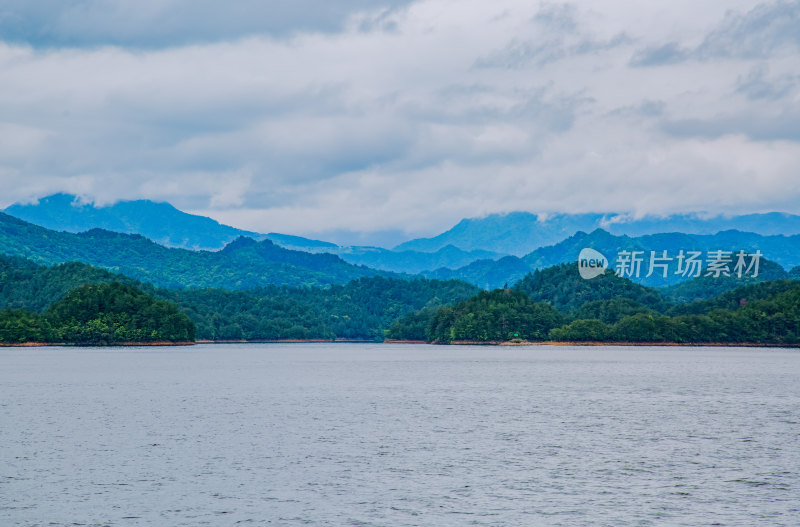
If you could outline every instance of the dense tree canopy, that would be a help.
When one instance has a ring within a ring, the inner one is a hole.
[[[681,304],[715,297],[731,290],[748,285],[790,278],[789,274],[780,265],[762,257],[759,263],[759,276],[744,275],[740,277],[734,274],[727,276],[701,276],[670,286],[661,289],[660,293],[664,298],[673,303]]]
[[[22,309],[40,313],[69,292],[86,284],[121,282],[138,288],[159,299],[174,302],[197,326],[196,338],[211,340],[346,339],[382,340],[386,329],[398,318],[419,309],[455,303],[476,294],[478,290],[475,286],[459,281],[407,280],[379,277],[365,278],[326,288],[288,287],[272,286],[243,290],[201,289],[157,289],[120,275],[79,263],[69,263],[48,267],[40,266],[22,258],[0,257],[0,309]]]
[[[92,344],[159,341],[210,340],[351,339],[381,339],[426,340],[434,342],[528,340],[709,343],[716,342],[798,345],[800,283],[790,280],[755,283],[706,299],[675,305],[661,298],[655,289],[643,287],[609,273],[592,280],[581,280],[574,264],[531,273],[514,288],[482,292],[466,282],[367,277],[324,288],[271,286],[242,290],[204,289],[157,289],[124,276],[76,262],[44,267],[18,257],[0,257],[0,342],[70,342]]]
[[[600,300],[627,298],[651,309],[659,311],[665,307],[665,301],[656,289],[637,284],[610,271],[590,280],[582,279],[574,262],[539,270],[527,275],[515,285],[516,289],[526,294],[534,301],[547,302],[564,313],[576,310],[588,302]]]
[[[475,294],[479,289],[465,282],[430,280],[401,280],[379,277],[357,279],[345,285],[326,288],[303,288],[273,287],[244,291],[206,290],[162,291],[163,296],[174,301],[197,323],[199,339],[334,339],[383,340],[385,331],[397,319],[424,307],[436,307],[461,301]]]
[[[59,340],[66,342],[88,344],[109,344],[125,342],[179,341],[184,342],[195,340],[195,328],[191,320],[172,303],[156,299],[133,286],[116,282],[108,284],[84,285],[70,292],[46,310],[45,316],[56,328]]]
[[[517,339],[524,340],[544,340],[552,328],[560,326],[564,320],[564,316],[549,304],[533,301],[522,293],[508,289],[499,289],[490,292],[484,291],[475,296],[452,307],[445,307],[437,311],[430,324],[428,333],[429,341],[444,343],[461,340],[485,342]]]
[[[39,314],[24,310],[14,309],[8,309],[0,311],[0,342],[5,343],[18,343],[35,342],[40,343],[53,342],[58,340],[57,334],[52,327],[49,320]]]
[[[58,342],[93,345],[104,345],[128,342],[189,342],[195,339],[195,328],[191,320],[172,303],[156,299],[134,286],[117,282],[90,285],[86,284],[71,291],[62,298],[49,306],[43,314],[17,309],[0,310],[0,342],[14,343],[29,342]]]

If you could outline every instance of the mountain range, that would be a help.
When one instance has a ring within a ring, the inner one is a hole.
[[[574,260],[583,247],[593,247],[608,257],[613,267],[619,250],[666,251],[673,255],[680,250],[760,250],[765,258],[789,270],[800,264],[800,216],[778,213],[707,217],[696,215],[676,215],[665,218],[649,217],[634,219],[622,215],[562,214],[543,217],[524,211],[463,220],[440,236],[410,240],[391,249],[376,247],[342,247],[333,243],[285,234],[251,232],[218,223],[211,218],[185,213],[169,204],[143,200],[119,202],[109,206],[97,206],[65,193],[41,198],[37,203],[11,205],[0,218],[0,240],[6,244],[5,253],[20,255],[48,264],[71,260],[86,262],[168,287],[217,287],[246,288],[267,283],[293,285],[328,285],[371,274],[418,274],[435,279],[460,279],[488,289],[514,283],[529,272]],[[656,275],[633,280],[652,286],[674,285],[686,278],[672,274],[665,278]],[[24,220],[24,228],[12,221],[12,216]],[[650,233],[675,228],[684,231]],[[741,229],[718,230],[733,226]]]
[[[487,289],[502,287],[505,283],[512,284],[530,272],[566,263],[577,262],[581,249],[592,248],[598,251],[608,259],[610,268],[616,268],[618,254],[622,251],[642,251],[645,260],[640,275],[630,277],[635,282],[656,287],[673,285],[687,280],[686,276],[676,275],[674,266],[665,278],[658,272],[647,278],[648,270],[646,266],[651,250],[660,255],[666,250],[668,257],[675,258],[679,251],[700,251],[704,260],[704,268],[709,251],[745,251],[749,254],[761,251],[761,279],[774,279],[785,278],[792,274],[800,274],[800,235],[785,236],[777,235],[768,236],[737,231],[725,231],[712,235],[703,235],[676,233],[666,233],[634,237],[623,235],[615,235],[601,229],[597,229],[590,233],[579,232],[553,245],[539,248],[522,257],[507,256],[497,260],[479,260],[457,269],[442,269],[421,273],[426,277],[440,279],[461,279]]]
[[[257,241],[251,238],[239,237],[218,251],[193,250],[165,247],[137,234],[123,234],[95,228],[81,233],[59,232],[32,224],[0,212],[0,246],[3,254],[27,258],[38,264],[50,265],[73,261],[82,262],[161,287],[172,288],[205,288],[248,289],[267,285],[310,286],[324,287],[333,284],[344,284],[356,278],[392,274],[345,262],[334,254],[315,254],[282,248],[267,240]]]
[[[694,214],[634,217],[624,214],[562,214],[540,215],[528,212],[515,212],[464,219],[450,229],[434,237],[409,240],[390,249],[377,247],[341,247],[333,243],[286,234],[253,232],[221,224],[210,218],[186,213],[168,204],[146,200],[122,201],[106,206],[98,206],[68,194],[55,194],[27,204],[15,204],[5,209],[6,213],[42,227],[78,233],[95,228],[130,234],[140,234],[162,245],[192,249],[218,250],[241,235],[258,240],[268,239],[285,248],[314,252],[332,252],[351,262],[397,272],[415,272],[443,267],[456,268],[479,259],[496,259],[506,255],[524,256],[539,248],[556,244],[580,231],[591,232],[599,228],[615,235],[640,236],[652,234],[678,232],[686,234],[708,235],[727,230],[735,230],[771,236],[800,234],[800,216],[778,212],[729,216]],[[439,257],[421,257],[416,253],[437,253]],[[416,264],[423,258],[428,258],[428,264]],[[406,253],[398,257],[391,253]]]
[[[482,250],[518,256],[524,256],[539,248],[556,244],[580,231],[590,232],[600,228],[613,235],[640,236],[672,232],[688,234],[709,235],[728,230],[735,230],[766,235],[785,235],[800,234],[800,216],[777,212],[734,216],[708,216],[696,214],[682,214],[663,217],[651,216],[635,218],[622,214],[560,214],[541,216],[527,212],[513,212],[505,214],[491,214],[485,217],[464,219],[452,228],[434,237],[410,240],[395,247],[394,251],[407,251],[434,252],[447,245],[452,245],[465,251]]]
[[[147,200],[121,201],[109,206],[99,206],[83,201],[75,195],[55,194],[29,204],[15,204],[5,209],[5,213],[33,224],[53,230],[78,233],[99,229],[126,234],[138,234],[167,247],[201,250],[219,250],[229,243],[242,236],[258,240],[268,240],[286,249],[316,253],[333,253],[350,263],[386,271],[415,274],[425,270],[442,267],[457,268],[479,259],[497,258],[503,255],[482,250],[465,251],[452,246],[445,246],[431,252],[395,251],[377,247],[341,247],[333,243],[288,234],[252,232],[221,224],[210,218],[183,212],[168,203],[160,203]]]

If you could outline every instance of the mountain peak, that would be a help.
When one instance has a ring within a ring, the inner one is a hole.
[[[647,216],[636,218],[626,214],[607,213],[553,214],[549,215],[526,212],[511,212],[503,214],[493,214],[480,218],[472,218],[461,220],[452,228],[434,237],[411,240],[397,246],[394,250],[403,251],[435,252],[450,244],[466,252],[478,249],[521,256],[539,248],[555,244],[580,232],[593,234],[599,229],[606,235],[634,237],[662,233],[676,233],[710,235],[729,230],[767,235],[785,235],[800,234],[800,216],[778,212],[733,216],[689,214],[678,214],[667,216]]]
[[[11,205],[4,212],[23,220],[49,229],[77,233],[97,228],[125,234],[138,234],[165,246],[193,249],[220,249],[240,235],[261,239],[266,235],[237,229],[220,223],[210,218],[182,212],[169,203],[143,199],[117,202],[111,205],[99,206],[79,196],[61,193],[40,198],[36,203]]]
[[[221,252],[231,252],[235,251],[254,247],[259,245],[259,242],[250,237],[244,236],[239,236],[224,247]],[[273,245],[271,241],[265,239],[263,243],[267,243]]]

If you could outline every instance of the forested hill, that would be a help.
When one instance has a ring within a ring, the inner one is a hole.
[[[666,307],[666,303],[657,289],[637,284],[610,271],[590,280],[581,279],[576,264],[562,264],[557,266],[546,268],[527,275],[515,285],[515,289],[524,293],[536,302],[547,302],[563,312],[574,311],[588,302],[614,300],[626,298],[652,309],[660,310]]]
[[[550,303],[533,301],[528,295],[511,289],[486,291],[453,306],[417,311],[397,320],[388,331],[391,339],[424,339],[435,343],[471,342],[532,341],[642,343],[737,344],[800,346],[800,283],[784,280],[746,286],[708,301],[700,301],[682,306],[672,306],[662,313],[627,297],[590,301],[567,313],[555,309]]]
[[[673,257],[681,250],[689,251],[694,250],[703,252],[719,250],[732,251],[744,250],[749,253],[760,250],[764,258],[776,263],[788,270],[800,264],[800,235],[785,236],[781,235],[763,235],[732,230],[720,232],[713,235],[698,235],[678,233],[666,233],[634,237],[614,235],[602,229],[598,229],[589,233],[580,232],[554,245],[538,249],[525,256],[523,260],[533,268],[544,268],[566,262],[576,262],[582,248],[594,248],[603,254],[608,258],[610,267],[615,268],[617,254],[621,251],[643,251],[646,255],[651,251],[665,251]],[[652,286],[670,285],[683,280],[673,274],[669,280],[660,279],[657,274],[649,279],[642,278],[637,280]]]
[[[192,343],[195,338],[195,327],[191,320],[173,303],[155,299],[135,286],[116,282],[97,284],[85,284],[69,292],[62,298],[49,306],[43,314],[26,310],[14,309],[0,311],[0,342],[5,344],[36,343],[61,343],[85,345],[100,345],[154,343]]]
[[[72,261],[82,262],[165,288],[207,288],[245,289],[268,285],[311,286],[325,286],[344,283],[360,277],[393,274],[350,264],[331,254],[313,254],[281,248],[266,240],[258,242],[248,238],[240,238],[230,243],[221,251],[195,251],[161,246],[140,235],[123,234],[97,229],[78,234],[48,230],[0,212],[0,253],[27,258],[37,263],[49,265]]]
[[[0,309],[22,309],[38,312],[42,312],[50,305],[59,300],[72,290],[88,283],[97,284],[117,282],[135,286],[152,292],[153,288],[125,276],[78,262],[69,262],[49,267],[38,265],[29,260],[20,257],[0,255]]]
[[[5,326],[0,322],[0,333],[12,331],[11,341],[18,342],[26,336],[43,334],[42,323],[49,321],[55,327],[75,326],[65,319],[58,323],[40,318],[84,284],[104,285],[111,283],[133,287],[154,298],[177,304],[196,326],[198,339],[218,340],[239,339],[247,340],[298,339],[359,339],[382,340],[385,331],[396,319],[416,310],[427,308],[434,309],[466,299],[477,293],[477,288],[462,281],[409,280],[381,277],[364,277],[345,284],[322,288],[271,286],[247,290],[199,289],[159,289],[124,276],[75,262],[46,267],[18,257],[0,256],[0,308],[4,314]],[[117,287],[113,289],[91,289],[83,292],[101,291],[106,297],[115,291],[127,294],[126,289]],[[100,336],[107,334],[99,327],[114,328],[114,323],[96,323]],[[73,333],[78,341],[83,337]]]

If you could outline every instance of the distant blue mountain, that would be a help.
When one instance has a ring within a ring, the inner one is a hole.
[[[396,251],[373,247],[341,247],[333,243],[280,233],[263,234],[239,229],[221,224],[210,218],[186,213],[167,203],[158,203],[147,200],[123,201],[102,208],[90,203],[83,203],[74,195],[56,194],[40,199],[36,204],[12,205],[3,212],[33,224],[53,230],[79,233],[98,228],[125,234],[138,234],[167,247],[201,250],[218,250],[241,236],[259,240],[267,239],[284,248],[299,251],[336,254],[349,263],[366,266],[380,270],[414,274],[431,269],[461,267],[479,259],[494,259],[504,255],[482,250],[466,251],[448,245],[432,252]]]
[[[768,236],[731,230],[709,235],[666,233],[633,237],[625,235],[615,235],[601,229],[597,229],[590,233],[580,232],[556,244],[539,248],[521,258],[510,256],[497,260],[480,260],[458,269],[440,269],[423,273],[426,277],[441,279],[460,279],[488,289],[500,287],[505,283],[512,284],[526,273],[565,263],[577,263],[578,256],[583,247],[596,249],[608,258],[611,269],[616,267],[618,252],[623,251],[642,251],[647,262],[651,251],[667,251],[668,256],[675,257],[680,250],[702,252],[704,262],[708,255],[708,251],[733,251],[744,250],[750,253],[760,250],[764,260],[760,272],[760,279],[777,279],[800,275],[800,270],[794,269],[791,275],[786,271],[800,265],[800,235],[787,236],[779,235]],[[644,265],[640,277],[630,277],[635,282],[655,287],[673,285],[687,279],[670,271],[666,279],[657,272],[646,278],[648,270]],[[734,288],[744,284],[726,280],[725,287]]]
[[[641,236],[661,236],[647,242],[669,245],[697,243],[691,236],[715,235],[721,231],[730,232],[728,246],[759,247],[766,243],[772,260],[788,268],[800,264],[794,242],[778,235],[800,234],[800,216],[778,213],[706,218],[698,215],[675,215],[665,218],[649,217],[634,219],[620,215],[586,214],[560,214],[542,218],[526,212],[490,215],[484,218],[464,219],[451,229],[435,237],[412,240],[399,245],[393,250],[374,247],[342,247],[333,243],[280,233],[261,234],[223,225],[210,218],[185,213],[166,203],[158,203],[146,200],[124,201],[105,207],[80,202],[74,195],[58,194],[41,199],[37,204],[13,205],[4,212],[48,229],[78,233],[98,228],[126,234],[139,234],[162,245],[180,248],[218,250],[241,236],[259,240],[269,240],[283,248],[314,253],[332,253],[349,263],[386,271],[415,274],[424,272],[431,277],[457,276],[482,287],[488,283],[501,286],[507,281],[513,281],[527,266],[534,270],[574,259],[580,249],[572,246],[577,232],[591,232],[595,242],[610,250],[622,244],[638,246]],[[498,260],[507,255],[523,257],[523,261]]]
[[[573,235],[578,231],[591,232],[599,228],[615,235],[641,236],[651,234],[677,232],[688,234],[715,234],[722,231],[733,230],[769,235],[785,235],[800,234],[800,216],[782,213],[751,214],[731,217],[719,216],[708,217],[696,214],[686,214],[663,217],[648,216],[638,219],[616,214],[557,214],[541,218],[534,214],[526,212],[513,212],[506,214],[492,214],[483,218],[464,219],[451,229],[434,237],[410,240],[395,247],[396,251],[410,250],[424,252],[434,252],[447,245],[452,245],[465,251],[480,249],[497,253],[523,256],[539,248],[555,244]]]
[[[506,214],[492,214],[483,218],[474,218],[464,219],[448,231],[431,238],[421,238],[405,242],[395,247],[396,251],[410,250],[424,252],[434,252],[447,245],[452,245],[466,251],[477,250],[485,250],[503,254],[522,256],[539,247],[555,244],[579,231],[590,231],[599,226],[604,216],[597,214],[559,215],[545,221],[540,221],[536,214],[525,212],[513,212]]]
[[[339,247],[335,243],[311,239],[298,236],[276,233],[268,233],[265,238],[282,247],[295,250],[299,250],[315,252],[331,252]]]
[[[445,268],[450,269],[460,268],[478,260],[495,260],[504,255],[482,250],[465,251],[451,245],[447,245],[434,252],[404,251],[393,251],[386,249],[374,247],[343,247],[330,251],[349,263],[366,266],[377,269],[387,271],[416,274],[433,269]]]
[[[51,265],[67,262],[81,262],[164,288],[204,288],[249,289],[270,285],[320,287],[346,283],[357,278],[377,276],[397,276],[389,273],[347,263],[332,254],[314,254],[282,248],[267,240],[258,241],[241,236],[218,251],[197,251],[180,248],[167,248],[140,235],[119,233],[101,229],[93,229],[80,233],[59,232],[42,227],[0,212],[0,253],[29,259],[38,264]]]
[[[506,256],[497,260],[479,260],[457,269],[442,268],[421,273],[423,276],[430,279],[447,280],[453,279],[465,281],[487,290],[495,289],[514,284],[534,269],[523,260],[515,256]]]
[[[4,210],[7,214],[48,229],[75,233],[84,232],[97,228],[125,234],[139,234],[164,246],[200,250],[218,250],[239,237],[244,236],[257,240],[269,239],[280,246],[297,250],[318,249],[323,247],[336,248],[336,244],[276,233],[264,234],[239,229],[219,223],[211,218],[189,214],[179,210],[170,204],[145,200],[121,201],[109,206],[97,206],[92,203],[83,203],[75,196],[67,194],[55,194],[41,199],[35,204],[15,204]]]

